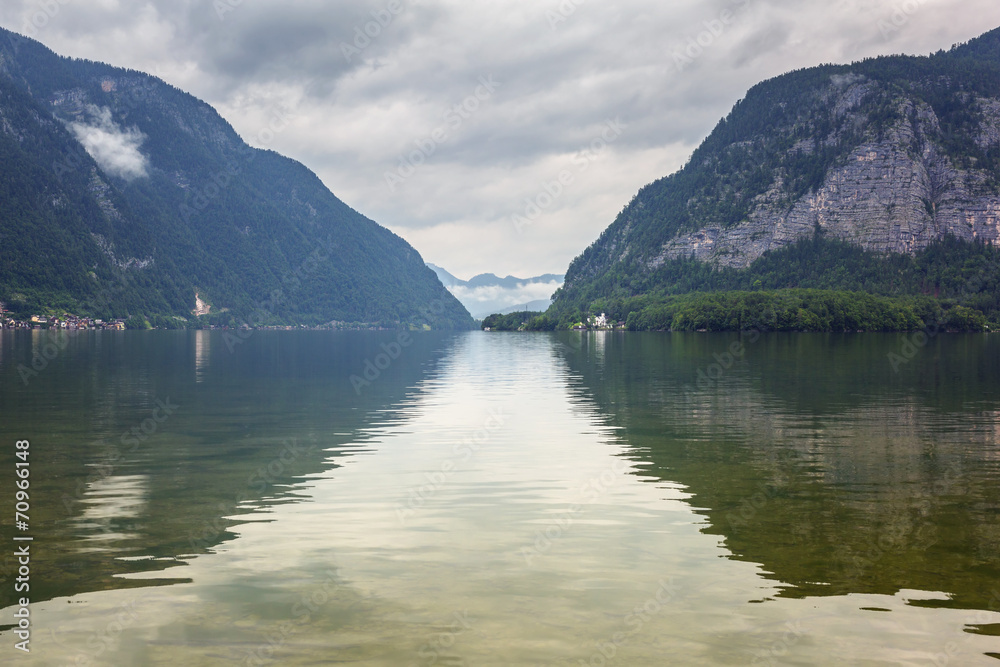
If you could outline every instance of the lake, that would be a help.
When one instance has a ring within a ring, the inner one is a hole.
[[[1000,338],[994,335],[648,334],[609,332],[539,334],[348,332],[84,332],[56,339],[42,332],[0,332],[0,497],[5,504],[0,561],[0,658],[6,664],[69,665],[905,665],[1000,665]],[[18,536],[30,536],[30,654],[15,649],[16,592]],[[30,527],[14,529],[16,442],[30,441]]]

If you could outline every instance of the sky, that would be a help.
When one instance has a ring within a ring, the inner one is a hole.
[[[643,185],[678,170],[728,110],[756,83],[793,69],[896,53],[924,55],[977,36],[1000,25],[1000,4],[993,0],[620,0],[348,0],[4,0],[0,8],[0,25],[40,41],[58,53],[149,72],[215,106],[249,144],[278,151],[307,165],[341,200],[406,239],[429,261],[464,279],[485,272],[522,277],[565,272],[570,261],[596,239]]]

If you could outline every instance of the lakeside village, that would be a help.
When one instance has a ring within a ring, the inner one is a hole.
[[[153,317],[152,321],[141,315],[130,318],[103,319],[64,313],[60,316],[34,315],[27,319],[18,319],[5,309],[5,304],[0,300],[0,330],[8,329],[17,330],[55,330],[78,331],[99,330],[122,331],[130,329],[184,329],[217,330],[343,330],[365,331],[394,330],[399,326],[388,326],[384,323],[352,322],[334,320],[321,325],[265,325],[261,324],[251,325],[245,322],[239,325],[232,317],[227,324],[210,323],[204,316],[193,319]]]
[[[626,322],[622,321],[615,322],[609,319],[604,312],[599,315],[593,315],[589,317],[585,323],[578,323],[571,328],[574,330],[580,331],[587,330],[626,330]]]
[[[505,315],[492,315],[483,320],[482,331],[526,331],[530,318],[543,315],[545,313],[525,311],[512,313]],[[593,315],[587,318],[586,322],[579,322],[570,327],[575,331],[608,330],[626,330],[626,321],[614,321],[608,318],[604,312],[599,315]]]
[[[245,323],[239,325],[214,324],[198,321],[178,321],[176,326],[165,327],[153,326],[144,318],[135,318],[131,320],[123,318],[107,320],[64,313],[60,316],[49,316],[35,315],[26,320],[16,319],[2,309],[4,304],[0,303],[0,330],[55,330],[78,331],[100,330],[123,331],[130,329],[159,329],[164,328],[218,330],[335,330],[369,331],[394,330],[399,327],[387,326],[383,323],[371,323],[332,321],[321,325],[261,325],[251,326]]]
[[[0,329],[55,329],[78,330],[111,330],[124,331],[126,327],[126,319],[105,320],[85,317],[78,317],[67,313],[60,317],[33,316],[28,320],[17,320],[11,317],[6,317],[0,309]]]

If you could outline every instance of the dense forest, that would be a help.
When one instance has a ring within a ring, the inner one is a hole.
[[[967,330],[1000,329],[1000,250],[994,246],[947,237],[912,256],[894,253],[886,255],[867,251],[849,243],[828,239],[820,232],[786,248],[766,253],[746,269],[719,268],[691,259],[668,260],[657,272],[635,278],[611,274],[592,284],[571,303],[562,298],[541,318],[537,318],[529,328],[569,328],[594,314],[606,313],[610,319],[627,322],[630,329],[738,329],[749,325],[754,309],[781,308],[785,318],[767,325],[780,330],[883,330],[921,328],[934,320],[951,329]],[[851,316],[851,300],[869,313],[863,317]],[[719,309],[726,304],[733,310],[723,318]]]
[[[628,330],[717,331],[891,332],[920,330],[976,332],[987,330],[987,322],[981,312],[950,301],[926,297],[884,297],[861,292],[808,289],[751,292],[735,291],[690,294],[656,299],[641,297],[643,301],[633,304],[626,323]]]
[[[529,330],[529,325],[533,322],[537,323],[544,313],[532,311],[523,311],[505,314],[494,314],[487,317],[481,322],[481,329],[492,331],[522,331]]]

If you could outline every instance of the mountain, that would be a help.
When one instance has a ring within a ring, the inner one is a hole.
[[[509,276],[501,278],[491,273],[480,274],[467,281],[459,279],[441,267],[429,263],[426,265],[435,272],[442,283],[478,320],[491,314],[521,311],[545,311],[551,304],[550,295],[562,285],[565,276],[554,274],[547,274],[525,279]]]
[[[446,288],[450,288],[459,285],[467,283],[456,277],[444,269],[431,263],[426,263],[426,266],[432,270],[437,276],[440,281]]]
[[[74,312],[99,316],[148,318],[159,325],[194,319],[193,309],[209,313],[205,321],[223,324],[324,323],[331,322],[466,328],[473,324],[469,315],[404,240],[342,203],[306,166],[268,150],[251,148],[212,107],[148,74],[59,56],[34,41],[0,29],[0,301],[15,314]],[[288,124],[278,113],[257,137],[263,143]]]
[[[497,312],[500,314],[509,314],[517,312],[539,312],[544,311],[552,305],[552,299],[543,299],[528,302],[503,309]]]
[[[754,86],[718,124],[680,171],[643,187],[594,244],[573,261],[552,310],[567,321],[592,308],[628,309],[621,301],[641,296],[680,294],[691,291],[804,287],[864,291],[889,295],[923,294],[969,300],[1000,313],[995,296],[1000,267],[995,245],[1000,235],[1000,28],[966,44],[925,57],[893,56],[794,71]]]

